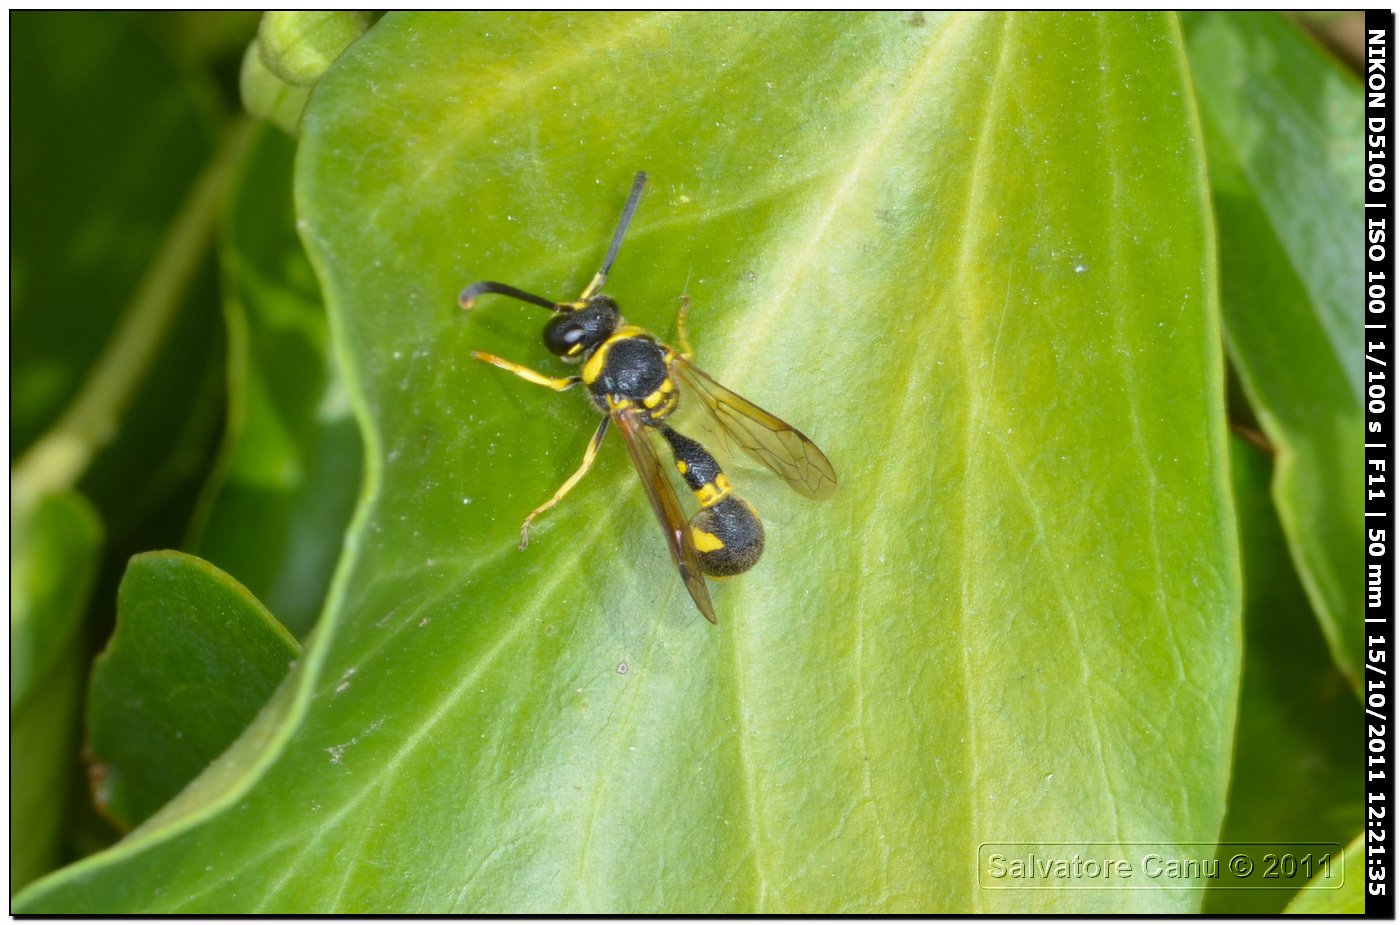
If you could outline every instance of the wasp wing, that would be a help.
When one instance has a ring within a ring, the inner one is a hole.
[[[726,388],[677,353],[671,366],[683,382],[682,402],[687,391],[703,405],[724,432],[738,442],[743,449],[789,484],[795,490],[809,498],[824,500],[835,495],[837,481],[834,469],[822,451],[803,434],[780,419]]]
[[[647,434],[632,412],[625,410],[612,410],[611,416],[623,438],[652,508],[661,524],[673,560],[689,593],[703,616],[712,623],[718,622],[688,526],[688,520]]]

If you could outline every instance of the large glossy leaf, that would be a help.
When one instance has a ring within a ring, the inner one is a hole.
[[[1200,150],[1174,21],[1168,16],[680,15],[388,16],[350,49],[320,81],[302,121],[298,203],[369,448],[367,495],[307,661],[219,768],[127,842],[29,890],[22,910],[766,910],[1194,910],[1199,884],[1141,890],[1006,890],[978,884],[978,846],[994,842],[1213,842],[1223,815],[1239,658],[1239,592],[1226,464],[1213,263]],[[720,625],[705,624],[683,592],[621,448],[608,444],[596,469],[516,553],[518,521],[572,471],[597,418],[577,396],[559,396],[467,359],[477,347],[557,370],[537,344],[542,311],[500,300],[465,318],[454,306],[461,285],[487,276],[565,298],[595,270],[634,169],[654,177],[609,286],[635,321],[668,333],[678,296],[689,291],[700,364],[803,428],[830,453],[843,482],[835,501],[817,506],[749,468],[733,474],[768,522],[769,552],[754,572],[714,589]]]
[[[1183,16],[1209,156],[1212,194],[1220,233],[1222,304],[1229,352],[1266,435],[1278,451],[1273,495],[1298,569],[1338,665],[1359,685],[1362,624],[1362,496],[1355,479],[1362,470],[1362,292],[1362,250],[1354,241],[1362,222],[1362,91],[1358,81],[1279,16],[1269,13],[1192,13]]]
[[[292,141],[270,127],[259,131],[232,192],[221,244],[230,342],[229,413],[222,464],[207,488],[204,508],[195,531],[194,549],[239,580],[298,636],[309,630],[320,610],[359,487],[361,448],[341,382],[329,358],[327,322],[317,285],[296,233],[292,205]]]
[[[117,628],[107,648],[94,664],[88,695],[87,723],[96,801],[108,814],[129,827],[148,818],[208,766],[252,722],[302,651],[290,634],[249,592],[226,574],[195,557],[170,551],[135,556],[126,572],[119,591]]]
[[[1345,677],[1334,664],[1295,571],[1268,491],[1273,467],[1265,452],[1237,436],[1231,439],[1231,459],[1245,579],[1245,657],[1229,806],[1220,841],[1233,844],[1346,843],[1362,825],[1361,791],[1356,784],[1363,771],[1363,756],[1355,746],[1363,737],[1363,714]],[[1274,914],[1283,910],[1297,889],[1209,889],[1204,909],[1210,914]],[[1222,848],[1222,864],[1239,848]]]

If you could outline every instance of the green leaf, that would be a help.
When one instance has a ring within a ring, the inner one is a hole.
[[[1229,805],[1220,840],[1229,843],[1344,843],[1362,824],[1361,796],[1356,784],[1363,771],[1363,757],[1355,746],[1364,736],[1362,713],[1348,683],[1332,661],[1295,570],[1269,495],[1272,463],[1262,450],[1237,437],[1231,441],[1231,458],[1245,578],[1245,658]],[[1295,890],[1210,889],[1203,910],[1210,914],[1277,914],[1291,900]],[[1235,849],[1222,849],[1222,864]]]
[[[1362,644],[1363,500],[1355,481],[1362,470],[1363,398],[1361,291],[1363,253],[1354,238],[1362,223],[1362,92],[1358,81],[1278,15],[1260,13],[1183,13],[1211,171],[1211,187],[1220,235],[1222,304],[1228,349],[1264,431],[1278,452],[1273,494],[1295,563],[1336,662],[1357,687]]]
[[[1355,838],[1344,850],[1344,858],[1333,859],[1342,865],[1343,885],[1339,888],[1331,885],[1320,873],[1309,886],[1300,891],[1286,909],[1285,913],[1314,916],[1356,914],[1365,914],[1366,853],[1363,833]]]
[[[978,846],[995,842],[1212,842],[1223,818],[1239,661],[1239,568],[1229,491],[1211,236],[1201,155],[1175,22],[1169,15],[588,15],[387,16],[326,72],[305,113],[297,179],[299,213],[368,446],[366,495],[308,658],[268,709],[282,714],[202,804],[29,889],[16,906],[25,911],[1188,911],[1200,907],[1198,883],[1146,890],[1001,890],[978,885]],[[691,332],[704,367],[807,431],[835,461],[842,488],[825,506],[806,501],[762,473],[735,466],[735,483],[765,514],[770,548],[754,572],[713,588],[721,624],[705,624],[686,597],[622,450],[608,442],[594,471],[516,553],[518,522],[574,469],[597,418],[577,396],[556,396],[468,358],[478,348],[558,372],[539,344],[540,310],[499,300],[465,317],[454,306],[462,284],[487,277],[570,298],[595,272],[635,168],[654,178],[608,286],[634,320],[667,335],[680,293],[692,296]]]
[[[329,338],[320,292],[296,234],[292,203],[292,141],[274,130],[263,130],[256,136],[232,194],[221,246],[230,344],[229,415],[222,463],[207,489],[201,518],[193,531],[195,552],[234,575],[299,637],[308,631],[320,611],[359,487],[361,460],[359,435],[333,363],[328,358]]]
[[[223,572],[198,558],[175,552],[159,552],[134,557],[119,588],[117,628],[107,648],[94,664],[88,698],[88,729],[97,803],[113,818],[129,826],[145,820],[199,774],[251,723],[301,653],[301,647],[248,591]]]
[[[14,890],[55,866],[59,844],[59,826],[65,810],[71,781],[66,773],[77,745],[77,711],[81,681],[82,619],[95,576],[102,532],[98,517],[82,496],[69,492],[34,499],[12,488],[10,572],[10,730],[12,811],[10,849],[10,880]]]

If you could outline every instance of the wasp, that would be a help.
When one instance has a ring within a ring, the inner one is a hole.
[[[669,422],[682,401],[694,401],[706,410],[720,430],[804,497],[830,499],[837,487],[835,471],[823,452],[801,432],[716,382],[691,362],[692,349],[684,326],[690,300],[683,294],[677,320],[679,350],[664,344],[644,329],[625,323],[615,299],[601,292],[646,185],[646,173],[638,172],[600,269],[576,300],[558,303],[500,282],[484,281],[467,286],[459,296],[461,307],[470,310],[481,295],[497,294],[555,312],[542,333],[546,349],[567,363],[582,364],[581,374],[556,378],[491,354],[473,350],[472,358],[494,365],[532,383],[562,392],[583,384],[588,400],[603,417],[586,448],[581,465],[549,499],[528,514],[520,529],[520,549],[526,549],[531,522],[566,497],[592,467],[610,425],[619,431],[668,543],[670,555],[699,611],[712,623],[718,622],[705,578],[728,578],[754,567],[764,549],[764,529],[756,508],[738,493],[705,445],[673,428]],[[675,467],[697,501],[699,511],[688,520],[650,438],[654,431],[668,445]]]

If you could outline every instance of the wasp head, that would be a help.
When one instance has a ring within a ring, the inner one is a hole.
[[[559,314],[546,325],[543,337],[545,345],[550,352],[569,362],[579,362],[610,337],[620,325],[621,319],[616,302],[610,296],[596,295],[589,298],[582,306]]]

